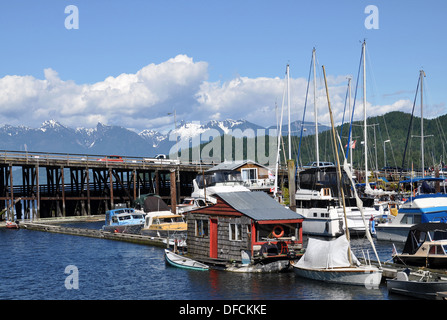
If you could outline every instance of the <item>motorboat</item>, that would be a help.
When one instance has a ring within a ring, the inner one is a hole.
[[[195,209],[204,207],[210,204],[209,202],[205,201],[205,198],[195,197],[186,197],[180,205],[177,205],[177,213],[180,214],[184,214],[189,211]]]
[[[447,291],[447,277],[434,276],[429,270],[419,270],[416,272],[412,272],[408,269],[397,272],[396,278],[386,280],[388,292],[424,299],[431,300],[438,299],[439,293]]]
[[[337,237],[345,232],[344,210],[339,200],[339,196],[336,167],[332,166],[324,166],[307,169],[299,172],[297,184],[297,190],[295,194],[296,206],[296,212],[304,216],[303,227],[303,233],[308,235],[319,236]],[[360,211],[356,205],[356,201],[354,197],[346,197],[346,219],[350,233],[361,235],[365,233],[366,228]],[[375,218],[382,217],[387,213],[379,206],[374,207],[374,198],[363,198],[362,201],[366,216]],[[344,194],[350,195],[351,191],[351,185],[346,175],[343,175],[343,182]]]
[[[394,250],[392,257],[394,263],[414,266],[425,267],[435,269],[447,269],[447,223],[430,222],[415,225],[410,228],[404,248],[400,254]]]
[[[143,207],[145,214],[144,224],[141,230],[141,234],[143,235],[161,238],[167,238],[179,241],[178,246],[186,246],[186,237],[187,225],[183,216],[172,212],[168,205],[158,196],[154,195],[150,195],[145,198]]]
[[[105,223],[102,230],[117,233],[126,233],[139,234],[144,224],[144,216],[141,212],[137,212],[134,208],[119,208],[115,209],[106,211],[105,219]]]
[[[445,180],[443,178],[425,177],[423,178],[413,178],[409,180],[404,180],[399,182],[400,184],[405,183],[419,183],[420,185],[399,208],[395,217],[389,216],[388,220],[382,223],[377,223],[375,227],[376,233],[377,240],[386,240],[396,242],[405,242],[410,228],[419,223],[438,222],[447,219],[447,194],[443,193],[434,193],[435,189],[428,184]]]
[[[216,203],[216,199],[213,195],[220,192],[242,192],[240,191],[252,192],[244,184],[240,171],[227,169],[221,166],[220,168],[213,167],[198,175],[193,181],[193,191],[191,195],[193,197],[206,199],[207,202]]]

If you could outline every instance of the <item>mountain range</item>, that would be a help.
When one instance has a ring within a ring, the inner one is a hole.
[[[256,134],[275,135],[277,126],[263,127],[245,120],[227,120],[219,121],[210,121],[206,124],[181,122],[177,128],[167,133],[162,133],[155,130],[145,130],[139,133],[123,127],[107,125],[98,123],[96,128],[70,128],[54,120],[47,120],[39,128],[5,125],[0,128],[0,150],[78,154],[105,155],[140,156],[151,157],[161,153],[168,154],[172,146],[180,139],[186,139],[191,141],[191,146],[202,142],[209,141],[210,136],[222,135],[227,134],[238,137],[252,133]],[[300,135],[301,129],[301,121],[296,121],[290,124],[292,135]],[[310,135],[315,133],[314,123],[305,122],[303,135]],[[282,125],[283,136],[287,134],[289,125]],[[320,133],[330,128],[319,124]]]

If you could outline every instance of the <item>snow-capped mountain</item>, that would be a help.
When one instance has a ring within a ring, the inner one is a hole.
[[[210,121],[205,124],[194,122],[189,123],[181,122],[177,128],[165,134],[154,130],[145,130],[139,133],[119,126],[104,125],[99,122],[95,128],[69,128],[54,120],[47,120],[38,128],[33,128],[22,126],[15,127],[10,125],[0,126],[0,149],[20,151],[100,155],[114,154],[130,156],[153,156],[160,153],[168,154],[173,145],[178,141],[189,140],[192,147],[196,145],[210,140],[210,137],[227,134],[237,137],[246,136],[253,134],[265,134],[276,135],[275,127],[266,128],[244,120],[238,120]],[[300,124],[292,124],[292,134],[299,134]],[[287,134],[287,125],[283,129],[283,134]],[[313,134],[314,130],[308,130],[305,134]],[[321,127],[320,131],[327,130],[327,127]]]

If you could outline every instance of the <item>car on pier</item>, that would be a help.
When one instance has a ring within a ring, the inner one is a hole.
[[[179,164],[179,160],[175,159],[170,159],[164,154],[159,154],[152,158],[144,158],[144,162],[154,163],[159,164]]]
[[[107,156],[103,158],[98,159],[98,161],[102,161],[115,162],[123,162],[123,160],[121,156],[115,155],[109,155],[111,156]]]

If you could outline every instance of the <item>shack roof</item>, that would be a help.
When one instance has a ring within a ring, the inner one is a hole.
[[[303,216],[286,208],[264,192],[221,192],[215,194],[236,210],[256,221],[277,220],[305,219]]]

